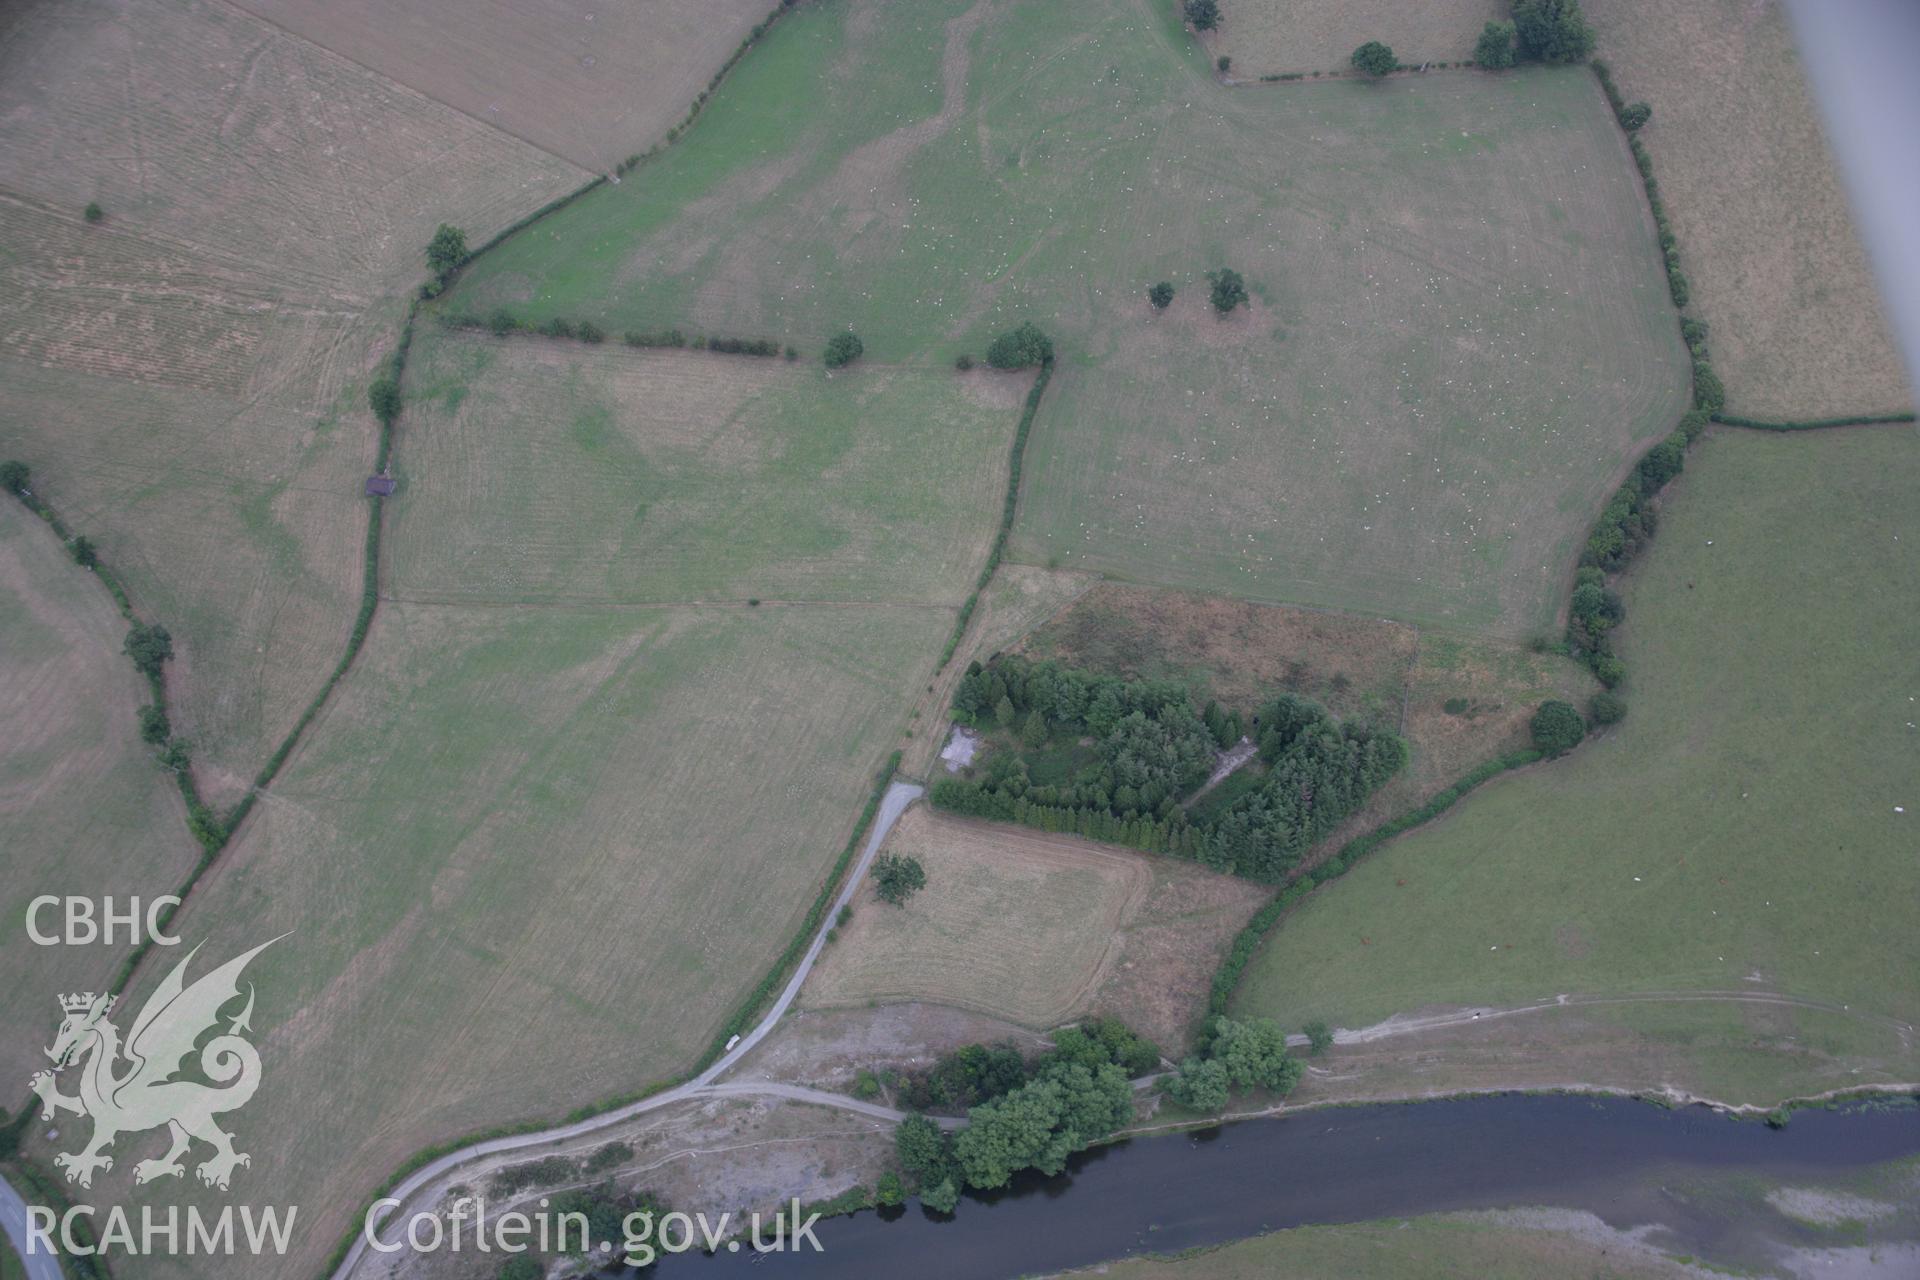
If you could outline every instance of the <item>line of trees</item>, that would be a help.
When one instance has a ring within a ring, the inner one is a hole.
[[[1214,750],[1239,723],[1213,708],[1212,724],[1194,711],[1185,686],[1173,680],[1125,680],[1062,665],[1007,655],[986,666],[974,662],[956,690],[952,715],[963,724],[997,727],[1029,748],[1062,736],[1095,738],[1099,757],[1063,782],[1034,783],[1022,751],[1009,746],[990,750],[977,778],[945,778],[934,784],[931,803],[953,812],[1062,832],[1195,859],[1204,865],[1267,883],[1282,880],[1317,841],[1354,811],[1407,761],[1407,745],[1397,735],[1359,722],[1340,723],[1316,703],[1287,693],[1272,699],[1256,715],[1256,743],[1267,773],[1258,787],[1197,824],[1179,803],[1208,777]]]
[[[964,1188],[988,1190],[1004,1186],[1019,1171],[1032,1167],[1049,1176],[1062,1172],[1069,1156],[1110,1135],[1133,1118],[1130,1074],[1144,1074],[1159,1065],[1158,1050],[1112,1018],[1056,1032],[1052,1048],[1028,1065],[1012,1049],[971,1046],[943,1059],[933,1072],[937,1079],[963,1078],[955,1090],[970,1098],[967,1126],[950,1135],[925,1116],[911,1116],[895,1128],[896,1155],[928,1208],[952,1213]]]
[[[1209,1028],[1205,1052],[1185,1059],[1167,1086],[1167,1093],[1174,1101],[1193,1110],[1216,1113],[1224,1109],[1233,1091],[1260,1089],[1281,1097],[1292,1091],[1303,1074],[1303,1065],[1287,1050],[1286,1035],[1273,1020],[1262,1018],[1238,1022],[1223,1016],[1215,1018]]]

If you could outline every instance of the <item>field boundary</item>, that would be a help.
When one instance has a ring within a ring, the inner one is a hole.
[[[1612,578],[1627,567],[1654,534],[1649,530],[1628,541],[1616,562],[1594,564],[1594,542],[1610,529],[1637,520],[1643,501],[1647,503],[1684,467],[1684,455],[1710,422],[1743,429],[1783,432],[1917,421],[1914,412],[1865,415],[1798,421],[1767,421],[1723,413],[1724,389],[1712,369],[1707,327],[1686,314],[1691,291],[1680,267],[1679,249],[1660,195],[1650,154],[1624,116],[1627,108],[1605,62],[1595,57],[1588,63],[1629,145],[1657,231],[1682,337],[1694,359],[1693,406],[1668,436],[1650,446],[1630,467],[1626,478],[1609,499],[1586,545],[1575,559],[1575,574],[1591,563]],[[1522,750],[1489,760],[1421,806],[1348,843],[1335,856],[1280,891],[1239,933],[1217,971],[1199,1035],[1203,1044],[1212,1019],[1223,1014],[1248,965],[1291,906],[1388,841],[1432,819],[1487,780],[1545,758],[1538,750]],[[1624,678],[1624,666],[1601,675],[1601,658],[1617,663],[1602,633],[1601,645],[1580,653],[1565,639],[1556,648],[1588,664],[1610,689]],[[1657,449],[1675,445],[1672,473],[1665,476],[1648,469]]]
[[[1873,414],[1806,420],[1771,420],[1755,419],[1733,414],[1715,413],[1711,420],[1717,424],[1746,429],[1777,432],[1816,430],[1856,426],[1915,423],[1917,419],[1914,411]]]
[[[723,1024],[700,1057],[686,1070],[627,1093],[579,1106],[557,1119],[535,1119],[492,1127],[422,1148],[400,1165],[362,1202],[362,1212],[336,1246],[325,1263],[324,1272],[331,1275],[340,1267],[367,1220],[366,1211],[406,1176],[434,1160],[477,1143],[572,1124],[641,1101],[695,1079],[725,1053],[728,1040],[752,1026],[754,1018],[787,977],[822,922],[861,841],[879,811],[885,793],[894,780],[903,755],[896,749],[886,761],[839,857],[823,883],[800,926],[766,975]]]
[[[1227,1014],[1227,1005],[1245,969],[1288,909],[1315,889],[1339,877],[1361,859],[1396,837],[1436,818],[1469,793],[1496,776],[1536,763],[1546,757],[1539,750],[1523,749],[1487,760],[1421,805],[1346,843],[1335,855],[1285,886],[1239,931],[1216,972],[1198,1036],[1203,1045],[1213,1018]]]
[[[1000,525],[974,588],[960,607],[953,630],[943,649],[933,674],[936,678],[950,663],[962,640],[980,598],[1002,562],[1017,511],[1025,446],[1038,408],[1053,371],[1053,359],[1044,360],[1029,392],[1011,444],[1007,487]]]

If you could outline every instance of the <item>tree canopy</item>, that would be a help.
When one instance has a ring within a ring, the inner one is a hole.
[[[1355,69],[1370,77],[1378,78],[1398,69],[1398,60],[1392,49],[1381,41],[1368,41],[1356,48],[1351,56],[1351,62]]]
[[[1536,747],[1553,755],[1559,755],[1578,745],[1585,736],[1585,724],[1577,709],[1563,700],[1554,699],[1542,703],[1531,719],[1531,734]]]
[[[897,906],[902,905],[916,892],[927,884],[924,868],[917,858],[888,853],[880,855],[872,866],[877,895],[884,901]]]
[[[1054,354],[1051,340],[1036,326],[1030,322],[1025,322],[1014,329],[999,335],[992,340],[986,350],[986,361],[995,368],[1006,370],[1019,369],[1050,362]]]
[[[436,276],[444,277],[463,262],[468,255],[465,233],[461,229],[448,224],[440,224],[426,248],[427,264]]]
[[[1157,310],[1164,310],[1171,302],[1175,295],[1175,288],[1171,283],[1162,281],[1153,285],[1148,289],[1148,296],[1151,304]]]
[[[1592,55],[1595,35],[1585,19],[1578,0],[1516,0],[1512,11],[1520,57],[1551,63],[1583,62]]]
[[[1484,27],[1476,44],[1474,59],[1477,65],[1485,69],[1504,69],[1512,67],[1515,61],[1514,39],[1515,29],[1513,22],[1489,21]]]
[[[1196,30],[1205,31],[1216,29],[1220,21],[1220,12],[1217,0],[1185,0],[1184,13],[1187,20]]]
[[[1210,300],[1220,314],[1225,315],[1249,300],[1242,276],[1232,268],[1222,268],[1207,275],[1211,285]]]
[[[842,368],[861,356],[864,351],[864,345],[859,337],[851,331],[835,334],[826,344],[823,357],[826,367],[830,369]]]

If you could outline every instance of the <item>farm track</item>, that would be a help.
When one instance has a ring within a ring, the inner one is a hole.
[[[396,1202],[386,1220],[402,1218],[409,1202],[428,1192],[427,1203],[437,1200],[452,1175],[476,1159],[588,1136],[661,1107],[706,1096],[772,1095],[850,1110],[876,1118],[898,1120],[903,1113],[800,1086],[747,1084],[715,1086],[716,1079],[742,1061],[774,1028],[790,1007],[824,947],[839,911],[850,903],[871,862],[903,811],[925,791],[917,784],[895,781],[888,787],[860,857],[793,974],[766,1015],[725,1054],[687,1083],[585,1120],[472,1144],[433,1160],[399,1182],[383,1198]],[[335,1280],[348,1280],[367,1251],[366,1231],[356,1228],[348,1252],[333,1273]]]

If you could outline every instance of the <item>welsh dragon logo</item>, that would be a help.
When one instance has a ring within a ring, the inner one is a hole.
[[[168,973],[138,1013],[123,1046],[118,1028],[108,1019],[115,998],[90,992],[60,997],[64,1018],[53,1046],[45,1050],[55,1067],[35,1073],[29,1085],[41,1099],[43,1120],[65,1111],[93,1119],[93,1135],[82,1150],[54,1157],[68,1181],[88,1188],[96,1170],[111,1170],[114,1161],[107,1151],[118,1135],[167,1126],[172,1144],[163,1156],[140,1161],[134,1168],[136,1184],[184,1174],[183,1159],[195,1139],[214,1147],[214,1154],[195,1169],[201,1182],[226,1191],[235,1168],[251,1162],[213,1118],[244,1106],[258,1088],[261,1072],[259,1053],[240,1033],[249,1031],[254,1001],[250,983],[244,1010],[229,1019],[226,1030],[198,1045],[205,1032],[219,1030],[221,1008],[240,995],[239,976],[249,961],[277,939],[272,939],[186,985],[185,972],[198,946]],[[55,1075],[78,1063],[80,1074],[77,1097],[60,1093]],[[212,1084],[177,1077],[197,1046],[199,1070]]]

